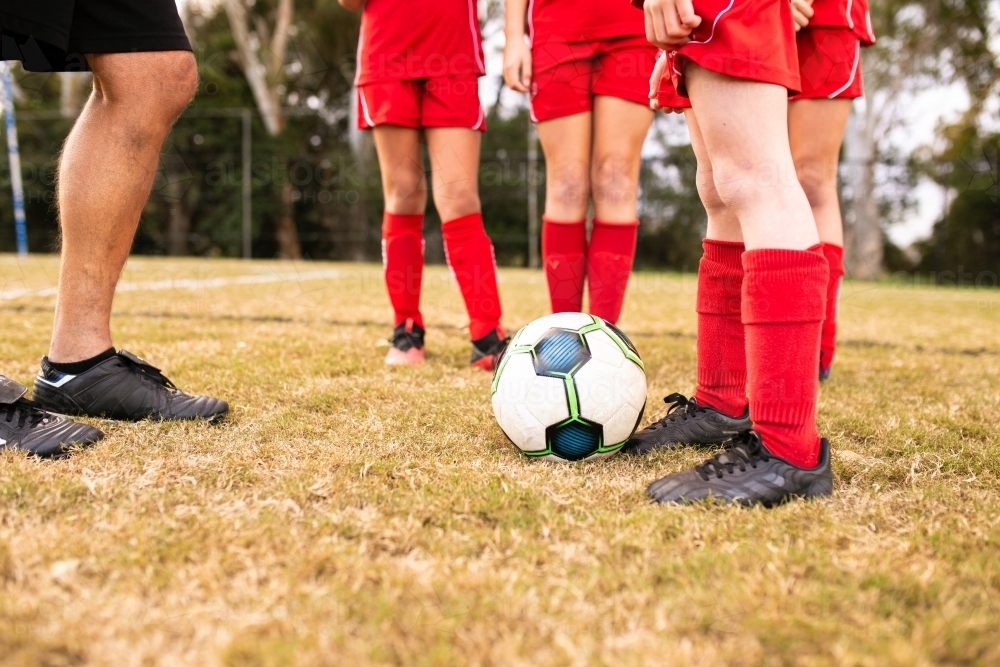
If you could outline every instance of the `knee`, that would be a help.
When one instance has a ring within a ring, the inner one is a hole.
[[[797,160],[795,164],[797,178],[812,208],[822,207],[837,199],[837,175],[836,162],[832,165],[813,160]]]
[[[388,211],[402,215],[423,213],[426,206],[426,194],[423,173],[414,171],[401,169],[390,175],[384,175],[384,188],[385,206]]]
[[[631,157],[620,154],[607,154],[595,158],[593,167],[592,180],[592,187],[594,198],[616,203],[634,199],[637,186],[633,173]]]
[[[152,126],[164,126],[169,128],[194,97],[198,84],[197,64],[192,53],[185,51],[106,54],[94,57],[92,62],[95,78],[95,94],[99,102],[106,106],[137,111],[130,116]]]
[[[739,163],[729,160],[713,160],[713,167],[711,177],[712,186],[717,194],[718,202],[738,216],[752,207],[761,200],[774,195],[760,181],[755,169],[756,165],[749,166],[745,163]]]
[[[699,196],[706,211],[710,217],[717,217],[726,211],[726,205],[720,195],[715,183],[712,170],[699,167],[696,176],[696,184]]]
[[[462,181],[462,182],[438,185],[434,186],[433,194],[435,206],[440,216],[443,221],[450,220],[479,211],[481,206],[478,190],[474,181]]]
[[[550,197],[561,206],[572,209],[586,208],[590,197],[590,186],[586,166],[581,164],[564,166],[552,172],[546,185]]]

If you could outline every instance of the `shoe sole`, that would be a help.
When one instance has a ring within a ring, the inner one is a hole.
[[[425,356],[423,351],[417,348],[412,348],[408,351],[404,352],[392,347],[384,360],[387,365],[402,366],[417,366],[422,365],[425,361]]]

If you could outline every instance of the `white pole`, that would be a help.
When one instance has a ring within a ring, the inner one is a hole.
[[[0,79],[2,77],[3,103],[6,120],[7,145],[14,204],[15,231],[19,256],[24,257],[28,255],[28,248],[21,167],[17,134],[13,95],[13,88],[9,66],[4,61],[0,61]]]
[[[528,266],[534,268],[541,266],[539,247],[538,185],[539,178],[538,169],[538,143],[536,125],[529,119],[528,124],[527,186],[528,222]]]

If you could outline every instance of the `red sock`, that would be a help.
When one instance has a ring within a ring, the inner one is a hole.
[[[424,327],[419,307],[424,261],[424,242],[422,233],[423,215],[400,215],[384,211],[382,231],[382,248],[385,280],[391,303],[394,310],[394,327],[411,318],[416,325]]]
[[[587,269],[590,303],[590,312],[612,323],[616,323],[620,315],[635,255],[639,222],[623,223],[608,223],[595,219],[587,255]]]
[[[586,275],[587,243],[585,221],[568,223],[556,222],[543,218],[542,239],[542,253],[552,312],[578,312],[582,311],[583,289]]]
[[[446,258],[463,296],[470,319],[470,337],[474,340],[481,338],[499,327],[501,311],[496,275],[495,261],[492,243],[486,232],[481,214],[475,213],[442,223],[442,232]]]
[[[824,371],[829,369],[833,361],[835,352],[840,289],[844,273],[843,264],[843,247],[824,242],[823,247],[823,253],[829,263],[830,272],[827,290],[826,313],[822,328],[820,362],[820,366]]]
[[[742,257],[745,274],[743,284],[742,317],[745,327],[748,377],[747,382],[751,417],[767,448],[777,456],[799,467],[814,467],[818,463],[820,448],[815,419],[817,394],[820,332],[824,315],[829,268],[820,246],[816,245],[807,250],[763,249],[745,251]]]
[[[704,254],[699,266],[697,296],[698,327],[697,334],[697,383],[695,398],[699,404],[710,406],[732,417],[739,417],[745,415],[748,402],[746,396],[746,383],[747,373],[744,328],[741,318],[741,292],[744,273],[741,257],[745,250],[744,243],[704,239]]]

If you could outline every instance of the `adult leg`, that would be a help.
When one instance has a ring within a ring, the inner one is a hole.
[[[837,187],[837,169],[841,144],[851,106],[851,99],[804,99],[790,102],[788,115],[790,144],[798,178],[810,203],[817,226],[824,253],[830,266],[825,317],[822,328],[820,352],[820,377],[828,376],[835,352],[839,296],[843,273],[843,226]]]
[[[590,195],[589,173],[591,152],[593,113],[585,112],[545,121],[538,123],[538,133],[546,161],[546,196],[542,235],[542,256],[553,312],[579,312],[582,307],[587,258],[586,218]]]
[[[215,398],[184,394],[155,369],[128,352],[114,352],[110,331],[110,317],[115,288],[130,249],[139,218],[151,188],[162,144],[174,121],[193,96],[198,82],[194,55],[186,51],[88,55],[94,75],[94,90],[65,143],[60,164],[57,195],[62,233],[62,255],[53,336],[48,357],[44,357],[34,387],[35,400],[48,410],[62,414],[96,416],[133,421],[143,419],[219,419],[228,412],[228,404]]]
[[[824,314],[828,266],[819,246],[819,237],[809,204],[796,176],[788,139],[786,90],[780,86],[736,79],[717,74],[690,62],[686,75],[694,112],[713,170],[713,179],[721,199],[739,220],[747,249],[742,259],[745,272],[741,314],[745,327],[750,412],[756,429],[771,452],[798,467],[814,467],[820,459],[820,445],[815,419],[820,329]]]
[[[591,187],[595,213],[594,223],[588,251],[587,264],[591,312],[611,322],[617,322],[621,312],[635,254],[638,226],[636,206],[642,146],[654,114],[648,107],[614,97],[601,95],[594,98],[594,134],[591,175]]]
[[[493,349],[493,338],[498,343],[504,338],[500,327],[501,307],[497,283],[493,247],[484,227],[478,191],[478,174],[481,140],[481,132],[466,128],[449,127],[425,129],[431,165],[431,189],[434,202],[442,221],[442,234],[447,259],[461,290],[470,319],[470,334],[476,350]],[[496,361],[489,354],[478,359],[474,350],[473,363],[482,359],[484,369]]]
[[[382,229],[384,273],[387,289],[394,312],[394,327],[401,330],[393,338],[393,346],[386,357],[387,363],[413,365],[423,362],[423,319],[419,309],[424,261],[423,218],[427,200],[427,192],[419,130],[395,125],[379,125],[372,129],[381,171],[385,206]]]
[[[48,356],[50,361],[68,363],[92,358],[112,348],[110,318],[115,288],[128,255],[139,220],[157,171],[160,150],[172,124],[193,97],[197,84],[197,71],[193,54],[182,51],[88,55],[94,75],[94,90],[64,144],[59,166],[57,194],[62,238],[61,266],[53,333]]]

